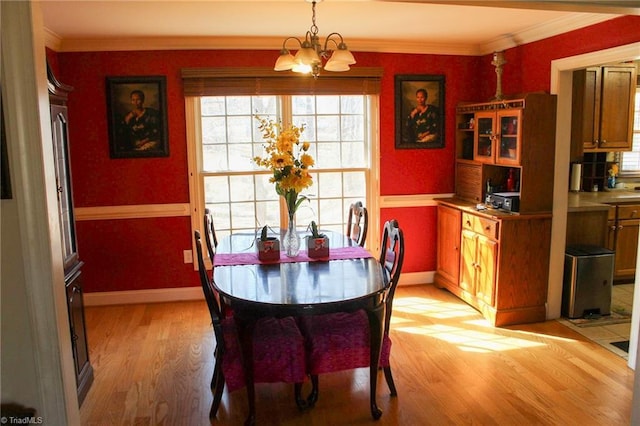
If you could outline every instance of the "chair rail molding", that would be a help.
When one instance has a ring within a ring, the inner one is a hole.
[[[437,205],[434,199],[443,198],[449,198],[455,195],[452,193],[445,193],[441,194],[424,194],[402,195],[398,195],[380,196],[379,201],[379,209],[388,208],[417,207],[436,207]]]
[[[151,218],[162,217],[171,217],[190,216],[190,207],[189,203],[177,203],[175,204],[158,204],[136,205],[105,206],[89,207],[79,207],[74,210],[76,221],[102,220],[123,219]]]

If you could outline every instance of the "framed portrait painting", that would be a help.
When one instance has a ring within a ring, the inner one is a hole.
[[[128,77],[106,77],[106,83],[110,154],[110,158],[130,158],[163,157],[169,156],[167,124],[166,89],[166,76],[150,76]]]
[[[444,130],[444,100],[445,80],[444,75],[395,75],[395,119],[396,133],[395,148],[400,149],[431,148],[441,148],[445,147]]]

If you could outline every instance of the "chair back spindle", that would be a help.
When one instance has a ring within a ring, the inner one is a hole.
[[[368,228],[368,213],[366,207],[365,208],[360,200],[358,202],[351,204],[348,213],[346,236],[360,246],[364,247],[366,240]]]
[[[205,242],[210,260],[213,262],[213,260],[218,243],[216,235],[215,228],[213,220],[213,215],[209,209],[205,207],[203,221]]]
[[[196,248],[199,273],[201,283],[206,302],[210,313],[216,336],[219,346],[224,343],[221,335],[219,340],[218,331],[217,327],[220,323],[222,317],[220,305],[211,281],[208,276],[205,264],[200,232],[196,229],[194,232],[194,236]]]
[[[404,258],[404,240],[403,233],[398,224],[397,220],[393,219],[385,223],[381,245],[381,249],[379,261],[383,268],[386,277],[389,281],[389,287],[387,292],[386,301],[385,326],[385,333],[388,334],[389,330],[394,295],[399,280]]]

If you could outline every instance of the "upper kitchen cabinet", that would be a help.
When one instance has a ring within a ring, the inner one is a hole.
[[[595,67],[574,71],[573,76],[573,99],[571,142],[572,146],[572,160],[579,160],[583,152],[629,151],[632,147],[634,97],[637,83],[637,68],[635,64],[621,64]]]
[[[456,167],[456,197],[476,203],[484,202],[488,192],[519,192],[519,212],[525,213],[547,212],[552,211],[555,146],[556,96],[543,93],[529,93],[516,96],[512,99],[480,103],[460,103],[457,108]]]

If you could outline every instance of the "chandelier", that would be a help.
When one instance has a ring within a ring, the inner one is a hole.
[[[312,3],[312,25],[309,31],[307,31],[304,41],[296,37],[289,37],[284,40],[280,55],[277,60],[274,69],[276,71],[282,71],[291,70],[298,73],[311,74],[317,79],[321,68],[323,68],[328,71],[337,72],[349,71],[351,65],[356,63],[355,59],[351,52],[349,51],[340,34],[335,32],[328,35],[323,46],[318,36],[318,28],[316,24],[316,3],[323,0],[305,0]],[[292,55],[285,45],[290,40],[296,40],[299,45],[299,49],[295,55]],[[322,63],[323,59],[328,61],[323,67]]]

